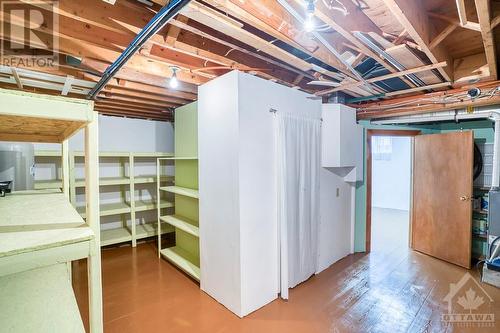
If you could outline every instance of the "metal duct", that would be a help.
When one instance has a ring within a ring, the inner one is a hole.
[[[400,63],[393,57],[386,52],[369,36],[367,36],[361,32],[358,31],[353,33],[357,38],[373,51],[380,55],[384,59],[385,59],[394,67],[401,72],[408,69]],[[426,84],[419,78],[414,74],[410,74],[404,76],[414,84],[417,86],[425,86]]]
[[[101,79],[89,93],[86,99],[94,99],[109,81],[125,64],[145,43],[149,39],[166,25],[168,21],[180,12],[180,10],[188,4],[191,0],[171,0],[169,4],[163,7],[139,33],[113,64],[110,65],[102,75]]]
[[[343,59],[341,54],[317,31],[313,31],[312,33],[316,39],[328,49],[338,60],[342,62],[342,64],[354,74],[357,79],[364,83],[365,86],[373,93],[378,93],[361,75],[361,74],[352,67],[348,62]],[[281,4],[300,24],[304,24],[305,22],[304,18],[285,0],[277,0],[277,2]]]

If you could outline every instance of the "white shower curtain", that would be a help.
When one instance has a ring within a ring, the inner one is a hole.
[[[319,197],[321,119],[304,116],[299,116],[278,112],[277,117],[278,196],[280,260],[280,280],[281,298],[288,299],[288,289],[306,280],[317,271],[318,259]]]

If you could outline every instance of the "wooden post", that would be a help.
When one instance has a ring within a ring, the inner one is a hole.
[[[71,203],[75,208],[76,206],[76,199],[75,168],[75,156],[74,151],[70,151],[72,152],[69,152],[69,187],[70,185],[69,194],[69,198]]]
[[[94,242],[92,242],[90,254],[88,261],[89,308],[90,333],[103,333],[102,300],[101,271],[100,232],[99,195],[99,168],[98,145],[98,121],[97,112],[95,112],[93,121],[89,123],[85,129],[85,167],[86,221],[90,228],[91,227],[95,234]]]
[[[70,188],[69,181],[70,183],[69,176],[70,171],[69,162],[69,144],[68,139],[67,139],[62,142],[62,158],[61,162],[62,170],[62,180],[63,178],[62,186],[63,192],[68,199],[69,201],[70,199]]]
[[[135,200],[135,191],[134,168],[134,157],[133,153],[129,153],[129,171],[130,189],[130,193],[131,219],[132,242],[132,247],[136,247],[137,243],[136,224]]]
[[[157,210],[157,226],[158,256],[160,259],[161,255],[161,222],[160,218],[161,214],[160,201],[161,203],[160,197],[161,175],[161,158],[157,158],[157,175],[156,179],[157,181],[157,194],[156,198]]]

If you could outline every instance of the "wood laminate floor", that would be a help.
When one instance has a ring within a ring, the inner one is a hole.
[[[148,332],[202,332],[206,333],[271,332],[303,333],[322,332],[385,332],[500,332],[500,290],[490,286],[481,285],[494,302],[490,301],[470,279],[456,296],[456,301],[470,289],[477,291],[469,304],[478,305],[477,297],[482,297],[484,303],[478,311],[495,314],[497,320],[493,323],[496,327],[468,328],[456,324],[450,325],[441,320],[441,315],[447,313],[448,308],[444,298],[449,293],[450,283],[456,283],[464,276],[466,270],[416,252],[398,249],[384,253],[358,254],[348,256],[320,274],[291,290],[289,302],[277,300],[243,319],[238,318],[199,289],[198,285],[165,261],[157,257],[154,243],[145,243],[134,249],[127,247],[104,250],[102,258],[103,268],[104,328],[107,333]],[[81,307],[85,305],[86,280],[84,263],[74,265],[74,284]],[[454,307],[464,312],[458,304]]]

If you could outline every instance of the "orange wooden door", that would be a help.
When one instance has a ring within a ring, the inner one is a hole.
[[[441,134],[415,136],[414,153],[413,199],[412,234],[412,246],[415,250],[466,268],[470,268],[471,254],[471,239],[472,207],[471,202],[473,182],[473,160],[474,140],[472,131]]]

